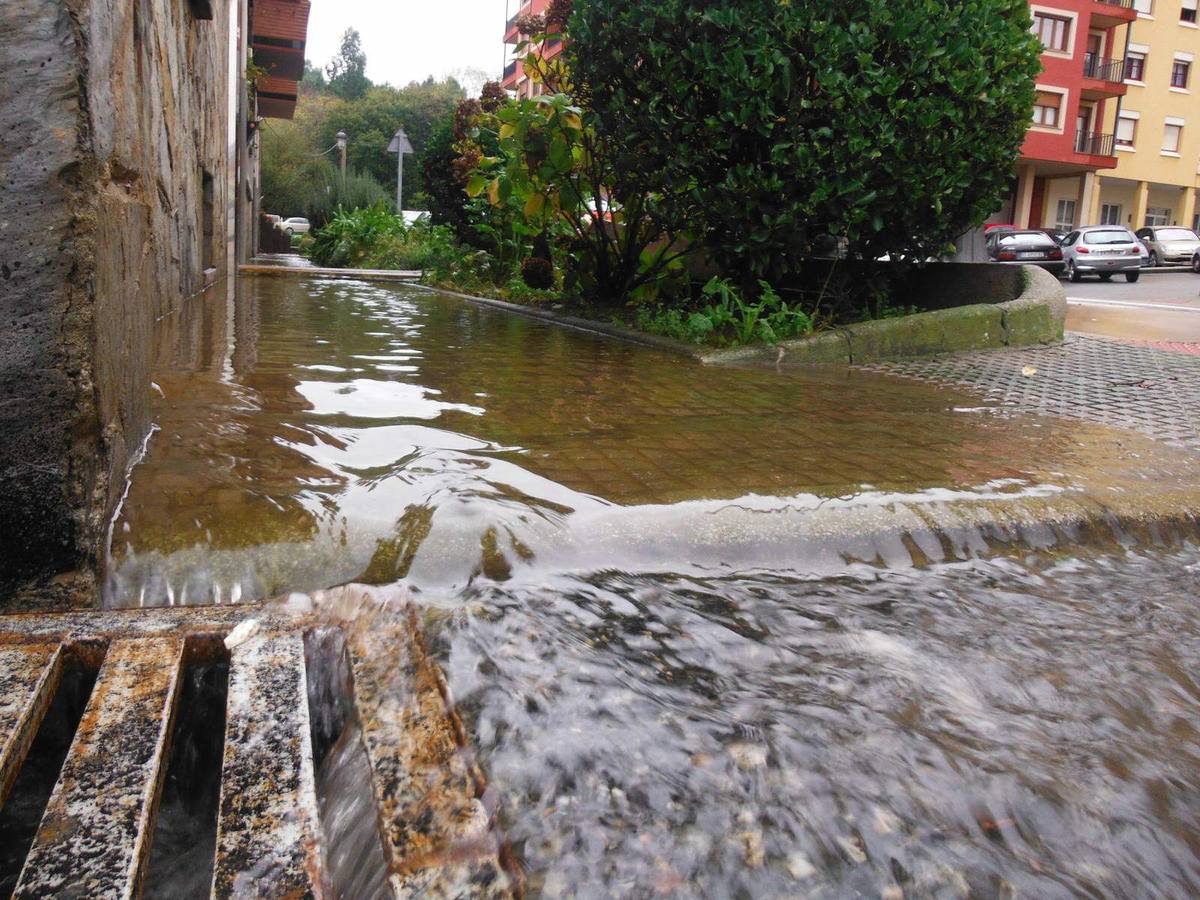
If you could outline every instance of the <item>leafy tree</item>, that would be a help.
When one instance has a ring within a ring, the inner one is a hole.
[[[304,73],[299,85],[302,93],[309,94],[323,94],[328,93],[329,87],[322,70],[313,65],[311,61],[306,59],[304,63]]]
[[[475,148],[460,146],[465,158],[477,160],[477,168],[466,184],[469,196],[486,196],[494,209],[506,211],[509,230],[518,238],[531,241],[534,258],[549,259],[551,242],[569,247],[566,289],[588,299],[608,303],[654,298],[672,274],[682,270],[682,260],[691,250],[680,219],[671,217],[666,195],[640,191],[621,192],[618,146],[606,137],[591,111],[573,102],[571,70],[562,56],[545,61],[537,48],[553,36],[542,31],[519,46],[525,71],[532,80],[543,83],[549,92],[532,99],[512,100],[497,106],[498,98],[485,98],[496,111],[487,115],[480,106],[479,125],[473,130]],[[544,22],[524,22],[521,27],[531,29],[545,26]],[[496,152],[484,152],[484,147],[496,146]]]
[[[614,146],[611,189],[621,197],[665,197],[670,219],[691,223],[715,256],[749,288],[759,276],[776,279],[828,235],[844,240],[851,255],[871,259],[888,252],[919,259],[940,252],[953,237],[981,221],[1001,200],[1030,118],[1040,49],[1032,35],[1027,0],[790,0],[578,0],[569,21],[569,56],[578,102],[592,113],[601,136]]]
[[[326,68],[329,88],[335,95],[345,100],[354,100],[362,97],[372,85],[365,73],[367,58],[361,44],[361,34],[351,27],[343,35],[339,51]]]
[[[386,150],[397,129],[404,128],[417,153],[405,157],[405,202],[424,190],[421,169],[417,161],[438,124],[447,120],[463,95],[462,88],[452,78],[438,83],[429,78],[425,83],[412,83],[401,89],[385,86],[371,87],[360,99],[333,105],[317,130],[318,143],[325,147],[334,143],[338,130],[348,134],[348,160],[350,166],[370,176],[381,184],[394,186],[397,174],[397,158]]]
[[[424,190],[429,199],[429,210],[434,223],[451,227],[461,238],[466,236],[470,226],[470,220],[467,211],[468,199],[465,193],[466,181],[459,173],[456,164],[460,157],[454,136],[452,121],[448,116],[436,129],[418,157],[418,163]]]

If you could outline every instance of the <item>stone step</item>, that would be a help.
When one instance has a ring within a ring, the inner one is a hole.
[[[316,629],[337,634],[354,687],[346,709],[360,722],[384,861],[394,897],[512,898],[522,889],[485,802],[486,782],[470,753],[438,667],[425,652],[414,613],[400,610],[373,617],[368,626],[314,612],[295,614],[268,607],[221,607],[127,612],[0,616],[0,805],[6,799],[57,688],[68,656],[98,664],[94,685],[18,881],[14,897],[83,896],[98,898],[139,896],[150,852],[184,674],[193,662],[227,658],[229,672],[212,897],[332,897],[337,895],[325,857],[315,780],[305,640]]]

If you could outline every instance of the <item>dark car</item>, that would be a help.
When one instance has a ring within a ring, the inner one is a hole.
[[[998,229],[988,234],[986,244],[988,255],[991,261],[1003,264],[1024,265],[1036,265],[1056,275],[1061,274],[1064,269],[1063,252],[1055,241],[1044,231],[1031,229],[1016,230]]]

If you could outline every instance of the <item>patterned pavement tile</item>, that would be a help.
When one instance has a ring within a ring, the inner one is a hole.
[[[999,351],[984,351],[868,365],[864,369],[937,383],[958,385],[976,389],[1004,404],[1030,412],[1066,417],[1132,429],[1175,446],[1200,449],[1200,352],[1149,344],[1133,344],[1096,336],[1069,334],[1062,345]]]

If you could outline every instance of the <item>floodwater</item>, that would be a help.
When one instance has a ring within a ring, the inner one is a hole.
[[[1002,513],[1067,508],[1141,480],[1195,478],[1193,460],[1107,430],[1021,417],[969,395],[858,373],[703,368],[687,360],[500,313],[413,288],[261,277],[241,283],[238,296],[209,295],[161,323],[156,432],[114,527],[105,600],[112,606],[234,602],[349,583],[397,584],[426,609],[426,627],[493,785],[532,896],[897,897],[1191,896],[1200,891],[1200,693],[1199,548],[1181,536],[1157,548],[1128,534],[1071,551],[1072,527],[978,526]]]

